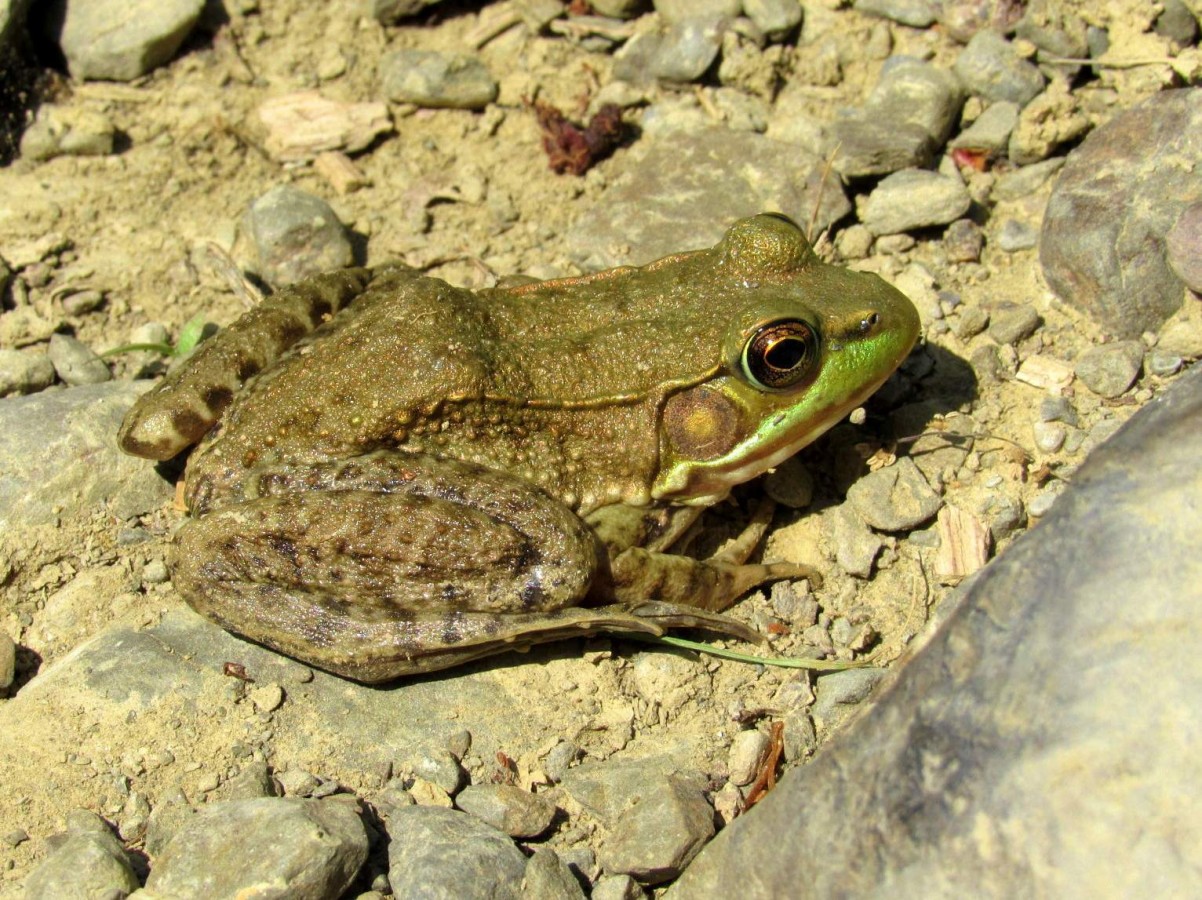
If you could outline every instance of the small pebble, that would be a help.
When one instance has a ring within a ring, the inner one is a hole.
[[[989,324],[989,312],[982,307],[978,306],[968,306],[960,313],[956,322],[955,335],[962,340],[968,340],[983,332]]]
[[[275,772],[275,779],[286,796],[297,797],[309,797],[320,784],[319,779],[310,773],[300,769],[290,769],[283,772]]]
[[[532,838],[542,834],[550,827],[557,812],[557,806],[544,796],[531,793],[515,786],[503,784],[468,785],[456,797],[456,806],[512,837],[519,838]]]
[[[777,42],[784,40],[800,25],[803,17],[803,6],[795,0],[743,0],[742,6],[743,12],[770,41]]]
[[[717,57],[722,44],[722,20],[717,18],[691,17],[672,23],[660,39],[651,62],[650,69],[652,74],[663,81],[679,83],[688,83],[698,78],[707,71]]]
[[[1145,359],[1145,366],[1150,374],[1159,377],[1168,377],[1177,373],[1185,363],[1180,355],[1155,349],[1148,353]]]
[[[957,178],[926,170],[907,169],[892,174],[883,179],[860,205],[859,216],[864,225],[875,235],[888,235],[933,226],[949,224],[964,215],[971,205],[971,198],[962,181]]]
[[[1056,453],[1063,445],[1068,432],[1063,424],[1055,422],[1041,422],[1034,423],[1033,429],[1035,445],[1042,453]]]
[[[41,352],[29,352],[12,349],[0,349],[0,396],[35,393],[48,387],[54,382],[56,375],[54,365],[46,354]]]
[[[446,749],[436,749],[423,754],[413,762],[411,767],[414,774],[435,784],[448,795],[454,796],[466,779],[465,774],[458,760]]]
[[[949,261],[958,263],[979,261],[984,241],[983,232],[979,225],[970,219],[960,218],[949,224],[944,234],[943,243]]]
[[[971,93],[992,101],[1007,101],[1023,107],[1044,89],[1045,80],[1038,67],[1021,57],[1010,42],[991,29],[985,28],[976,33],[958,56],[952,68]]]
[[[772,500],[791,509],[805,509],[812,502],[814,491],[814,482],[812,474],[795,455],[779,465],[765,477],[763,483],[765,491]]]
[[[283,704],[284,694],[282,687],[278,684],[271,683],[255,687],[249,694],[250,699],[256,710],[261,713],[268,713],[277,709]]]
[[[1046,515],[1051,509],[1059,495],[1061,491],[1049,489],[1036,494],[1029,503],[1027,508],[1030,516],[1036,518],[1040,518]]]
[[[383,93],[389,100],[433,108],[482,109],[496,98],[499,87],[482,61],[474,56],[444,53],[430,50],[404,49],[386,54],[380,62],[379,69]]]
[[[144,583],[151,584],[158,584],[165,583],[169,577],[169,573],[165,561],[161,559],[152,559],[144,567],[142,573],[142,579]]]
[[[308,276],[349,266],[354,260],[352,248],[345,228],[333,210],[324,200],[289,185],[279,185],[256,199],[247,210],[246,220],[258,254],[260,274],[274,285],[292,284]]]
[[[1076,427],[1079,423],[1077,412],[1068,398],[1061,396],[1051,396],[1041,399],[1039,407],[1039,419],[1044,422],[1062,422],[1070,426]]]
[[[728,766],[731,782],[740,786],[749,784],[755,779],[771,745],[769,737],[757,728],[739,732],[735,737],[730,748]]]
[[[100,290],[87,289],[66,295],[62,300],[63,309],[68,315],[79,316],[99,309],[105,302],[105,295]]]
[[[1033,334],[1043,322],[1039,314],[1033,307],[1026,304],[1012,303],[1001,303],[994,307],[990,315],[989,336],[1000,345],[1016,344]]]
[[[872,527],[880,530],[892,532],[909,530],[933,518],[942,504],[942,499],[931,487],[911,457],[900,457],[895,464],[871,472],[857,480],[847,492],[848,501],[858,514]]]
[[[7,690],[13,683],[15,679],[16,649],[16,644],[6,631],[0,630],[0,691]]]
[[[1075,374],[1091,391],[1103,397],[1110,398],[1121,396],[1136,382],[1143,364],[1144,348],[1141,342],[1132,340],[1115,342],[1090,348],[1080,355],[1075,364]]]
[[[1026,223],[1013,219],[1006,219],[1002,224],[998,237],[998,245],[1003,251],[1012,253],[1033,248],[1037,245],[1038,235],[1036,230]]]

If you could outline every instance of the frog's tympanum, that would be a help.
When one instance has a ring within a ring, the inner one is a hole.
[[[768,579],[813,574],[804,565],[745,563],[763,531],[764,515],[725,552],[702,561],[667,552],[700,511],[809,443],[867,398],[907,356],[920,328],[914,305],[878,277],[823,264],[791,220],[769,213],[737,222],[715,247],[599,274],[476,291],[457,288],[401,266],[341,271],[280,291],[202,346],[192,360],[140,399],[125,420],[119,442],[128,453],[166,460],[199,441],[185,472],[190,519],[177,534],[172,579],[193,607],[230,630],[336,674],[370,683],[437,669],[535,643],[597,632],[659,634],[668,628],[699,627],[751,638],[750,629],[719,613],[744,592]]]

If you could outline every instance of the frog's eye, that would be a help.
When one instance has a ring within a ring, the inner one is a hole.
[[[780,390],[794,386],[806,378],[813,368],[817,359],[818,339],[815,330],[806,322],[796,319],[784,319],[762,325],[750,338],[745,345],[740,362],[743,376],[753,385],[764,390]]]

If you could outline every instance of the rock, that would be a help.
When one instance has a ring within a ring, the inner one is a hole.
[[[690,18],[732,18],[739,15],[742,5],[741,0],[654,0],[653,5],[657,13],[668,23],[673,23]]]
[[[523,900],[583,900],[585,896],[583,890],[570,869],[551,848],[542,847],[536,850],[526,865],[521,894]]]
[[[388,821],[388,833],[391,839],[388,848],[389,880],[394,896],[454,900],[461,898],[517,899],[526,865],[525,857],[507,836],[466,813],[453,810],[419,806],[396,808]]]
[[[882,69],[880,79],[863,106],[836,120],[829,132],[827,151],[833,155],[834,167],[846,178],[890,173],[930,163],[937,149],[948,137],[957,120],[964,98],[962,87],[952,73],[915,58],[901,56],[890,58]]]
[[[226,783],[226,799],[235,800],[246,800],[277,796],[276,786],[271,776],[269,768],[266,762],[252,760],[235,776]]]
[[[50,853],[26,879],[24,896],[29,900],[59,900],[76,897],[124,897],[138,888],[139,882],[121,845],[101,819],[86,811],[79,811],[86,815],[72,817],[65,840]]]
[[[840,671],[827,674],[817,680],[816,699],[811,711],[814,718],[820,722],[830,725],[832,717],[838,707],[848,707],[855,706],[865,701],[885,674],[885,670],[877,668],[860,668]]]
[[[830,511],[831,533],[831,542],[835,547],[837,563],[849,574],[866,579],[871,574],[873,564],[883,545],[882,539],[872,531],[862,517],[848,504],[843,504]]]
[[[125,519],[159,507],[171,497],[170,487],[150,464],[118,452],[113,438],[127,409],[148,384],[111,383],[78,387],[0,402],[0,529],[18,521],[25,527],[55,522],[59,516],[82,516],[106,501],[113,515]]]
[[[317,900],[341,895],[350,885],[368,856],[368,836],[354,804],[333,800],[326,801],[291,798],[262,798],[219,802],[204,807],[179,830],[156,859],[146,883],[146,900],[166,900],[177,897],[226,897],[289,898]]]
[[[861,221],[874,235],[888,235],[931,226],[947,224],[963,216],[971,204],[971,198],[962,181],[957,178],[919,169],[907,169],[893,174],[883,179],[864,201],[859,211]]]
[[[204,5],[203,0],[93,0],[87,3],[70,3],[65,0],[56,0],[49,13],[49,27],[64,54],[72,77],[79,80],[97,79],[129,81],[141,76],[171,59],[197,22]]]
[[[269,713],[274,711],[282,705],[284,698],[284,692],[279,684],[270,683],[254,687],[247,695],[258,713]]]
[[[6,691],[15,681],[16,644],[6,631],[0,631],[0,692]]]
[[[469,813],[495,828],[514,838],[534,838],[544,833],[551,826],[557,811],[556,805],[545,797],[507,784],[483,784],[465,787],[456,798],[456,805],[462,810]]]
[[[1011,44],[993,30],[986,29],[976,33],[957,57],[953,67],[955,73],[970,92],[990,101],[1008,101],[1023,107],[1044,89],[1045,79],[1036,66],[1020,57]]]
[[[658,884],[676,877],[714,833],[713,811],[701,792],[675,777],[669,776],[641,801],[634,803],[612,828],[603,847],[601,858],[607,872],[627,874],[646,884]]]
[[[776,42],[785,40],[798,28],[803,18],[803,6],[795,0],[743,0],[743,12],[765,36],[769,41]]]
[[[594,884],[591,896],[592,900],[642,900],[646,895],[638,883],[628,875],[604,876]]]
[[[1008,101],[999,101],[990,104],[972,124],[950,140],[950,147],[960,148],[997,155],[1001,155],[1006,151],[1012,133],[1017,124],[1020,108],[1018,104]]]
[[[1063,424],[1054,422],[1035,422],[1033,426],[1033,437],[1035,445],[1042,453],[1049,454],[1056,453],[1063,445],[1067,436],[1067,429]]]
[[[262,195],[251,204],[245,217],[245,223],[257,249],[260,273],[266,280],[277,286],[292,284],[309,276],[352,265],[354,259],[353,250],[344,227],[333,210],[324,200],[289,185],[279,185]]]
[[[458,792],[466,779],[466,775],[457,758],[447,749],[434,749],[420,754],[411,764],[414,774],[436,785],[448,796],[453,796]]]
[[[1015,200],[1030,195],[1040,188],[1063,167],[1064,159],[1058,157],[1047,160],[1018,167],[999,176],[994,185],[991,196],[994,201]]]
[[[935,5],[929,0],[855,0],[853,8],[860,12],[894,21],[913,28],[925,28],[936,22]]]
[[[1167,262],[1174,273],[1193,292],[1202,294],[1202,201],[1186,207],[1180,214],[1166,236]]]
[[[442,0],[369,0],[368,9],[371,15],[383,24],[390,25],[395,24],[404,18],[415,15],[424,9],[442,2]]]
[[[1117,397],[1125,393],[1138,378],[1143,363],[1144,347],[1140,341],[1120,341],[1089,348],[1078,357],[1075,367],[1076,376],[1094,393],[1107,398]]]
[[[571,229],[567,237],[570,256],[586,271],[626,264],[642,264],[685,249],[712,246],[734,220],[773,208],[808,224],[814,204],[819,204],[815,233],[850,212],[850,205],[835,179],[833,184],[821,157],[755,134],[708,127],[681,140],[678,135],[664,135],[640,142],[619,161],[623,169],[606,191],[606,203],[595,208]],[[782,157],[790,160],[788,167],[780,164]]]
[[[1084,463],[1045,519],[1014,542],[961,591],[939,629],[891,678],[874,707],[824,747],[810,765],[788,772],[768,798],[722,831],[667,894],[671,898],[738,896],[750,899],[801,896],[1123,896],[1143,894],[1150,883],[1164,896],[1198,894],[1202,851],[1190,838],[1199,820],[1194,790],[1202,776],[1202,759],[1184,736],[1202,729],[1202,620],[1195,616],[1202,566],[1195,544],[1202,525],[1202,489],[1196,465],[1202,453],[1202,370],[1195,370],[1138,413]],[[1131,684],[1149,686],[1133,704]],[[789,853],[780,853],[780,835],[789,835]],[[1172,565],[1148,565],[1148,559],[1174,560]]]
[[[697,79],[707,71],[717,57],[722,44],[722,33],[725,26],[721,20],[697,17],[689,17],[673,22],[657,42],[650,60],[649,72],[655,77],[666,82],[686,83]]]
[[[728,766],[730,782],[740,786],[749,785],[757,776],[771,746],[771,739],[760,730],[754,728],[737,733],[729,751]]]
[[[1037,310],[1028,304],[1004,302],[993,307],[989,314],[989,334],[999,345],[1016,344],[1033,334],[1042,324],[1042,319]]]
[[[20,150],[23,158],[35,161],[43,161],[59,156],[104,156],[114,152],[115,127],[105,115],[92,110],[63,106],[45,105],[39,109],[36,117],[21,137]]]
[[[196,813],[181,791],[161,799],[151,810],[144,837],[144,849],[153,858],[158,857],[173,837]]]
[[[303,798],[310,797],[320,784],[320,780],[315,776],[307,771],[297,768],[290,768],[275,774],[275,779],[281,789],[286,796]]]
[[[1198,34],[1199,24],[1195,13],[1181,0],[1165,0],[1162,4],[1163,9],[1155,23],[1156,32],[1172,40],[1181,47],[1187,47],[1193,44]]]
[[[663,785],[666,778],[676,773],[675,766],[665,756],[630,760],[613,760],[602,762],[588,762],[568,771],[561,784],[566,793],[608,827],[615,826],[634,804],[654,796],[654,792]]]
[[[1057,3],[1045,0],[1029,4],[1026,11],[1015,27],[1016,36],[1033,44],[1046,54],[1063,58],[1080,58],[1088,56],[1087,27],[1081,18]]]
[[[1034,248],[1038,241],[1038,234],[1034,228],[1028,224],[1014,219],[1004,219],[998,234],[997,244],[1003,251],[1011,253]]]
[[[937,512],[942,503],[940,496],[932,490],[911,457],[900,457],[895,464],[870,472],[859,479],[848,490],[847,499],[858,514],[872,527],[884,531],[903,531],[911,529],[931,519]]]
[[[59,378],[71,386],[102,383],[111,380],[112,375],[108,367],[98,355],[82,342],[68,335],[55,334],[50,337],[47,355]]]
[[[1119,114],[1093,132],[1071,152],[1048,201],[1040,239],[1040,260],[1046,280],[1063,302],[1087,313],[1105,328],[1122,338],[1134,338],[1147,331],[1155,331],[1181,306],[1183,284],[1169,265],[1165,236],[1187,207],[1202,200],[1202,148],[1191,137],[1202,129],[1202,91],[1183,89],[1163,92]]]
[[[424,107],[443,108],[482,109],[497,97],[498,86],[484,65],[478,58],[461,54],[447,54],[435,51],[408,49],[387,53],[380,62],[380,73],[383,92],[389,100],[412,103]]]
[[[984,242],[983,234],[980,226],[970,219],[960,218],[951,223],[945,231],[943,241],[950,262],[975,262],[979,261]]]
[[[56,373],[53,365],[46,353],[25,351],[10,349],[0,349],[0,396],[9,396],[15,394],[32,394],[43,390],[54,382]]]

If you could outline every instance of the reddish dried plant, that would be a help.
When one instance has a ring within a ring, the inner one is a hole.
[[[570,121],[557,107],[536,100],[532,105],[543,136],[543,147],[548,156],[550,168],[558,174],[570,173],[578,176],[583,174],[597,162],[609,155],[621,140],[623,129],[620,108],[614,104],[605,104],[584,127]]]

